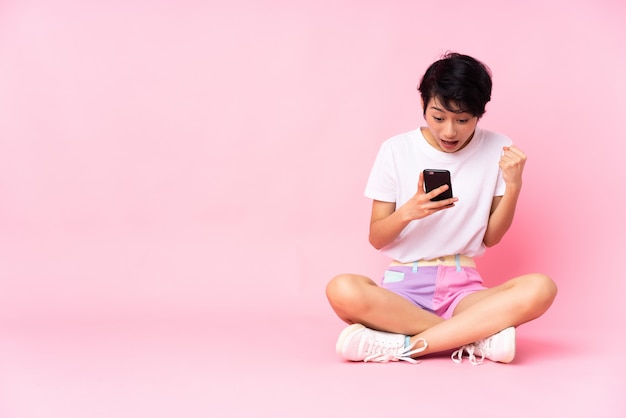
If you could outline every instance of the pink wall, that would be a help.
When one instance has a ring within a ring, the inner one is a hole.
[[[471,54],[485,61],[494,71],[495,92],[482,126],[507,133],[529,155],[523,196],[515,224],[507,239],[480,261],[490,282],[535,269],[553,275],[562,292],[544,325],[578,324],[592,327],[608,313],[623,319],[624,268],[619,265],[626,249],[624,221],[624,121],[626,117],[626,52],[624,48],[626,7],[618,0],[558,1],[533,0],[511,4],[493,1],[410,2],[316,1],[122,1],[24,0],[0,4],[0,312],[3,317],[206,311],[217,308],[277,310],[294,306],[309,312],[328,312],[322,290],[330,276],[347,271],[378,276],[386,261],[366,244],[369,203],[361,193],[380,141],[423,123],[415,86],[426,66],[448,49]]]

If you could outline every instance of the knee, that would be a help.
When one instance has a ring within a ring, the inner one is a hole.
[[[529,306],[533,306],[537,309],[544,311],[550,307],[554,300],[558,292],[557,284],[547,275],[536,273],[538,274],[532,274],[527,277],[527,285],[529,301]]]
[[[349,274],[343,274],[333,278],[326,286],[326,295],[331,305],[336,309],[340,308],[343,306],[354,306],[361,299],[359,296],[360,294],[357,277]]]
[[[347,274],[343,274],[333,278],[326,286],[326,295],[330,302],[331,302],[349,297],[353,291],[353,283],[352,276]]]

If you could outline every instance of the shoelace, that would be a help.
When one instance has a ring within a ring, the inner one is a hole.
[[[485,356],[482,350],[475,344],[469,344],[471,345],[466,345],[453,352],[451,356],[452,361],[458,364],[462,363],[463,359],[463,354],[464,350],[467,353],[469,362],[473,365],[479,365],[484,361]],[[480,354],[480,359],[477,359],[475,353],[476,351]]]
[[[386,347],[379,345],[375,345],[377,349],[363,360],[365,362],[371,361],[375,362],[404,361],[412,363],[418,363],[418,361],[409,356],[422,352],[427,348],[428,344],[425,339],[421,338],[413,342],[407,347],[396,348],[394,347]],[[418,342],[422,342],[423,346],[417,349],[412,350],[417,344]]]

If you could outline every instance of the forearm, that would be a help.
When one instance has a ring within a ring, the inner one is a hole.
[[[489,247],[497,244],[503,237],[509,229],[513,221],[516,207],[521,190],[521,186],[517,187],[508,187],[498,204],[489,217],[488,225],[483,240],[485,246]]]
[[[410,223],[410,218],[403,216],[402,211],[395,211],[388,216],[371,223],[370,226],[369,241],[374,248],[379,249],[389,244],[395,240],[406,226]]]
[[[434,201],[432,199],[447,190],[447,185],[442,186],[426,194],[423,187],[423,174],[420,174],[416,194],[410,199],[398,208],[395,202],[388,202],[376,200],[373,201],[370,225],[369,242],[377,249],[381,249],[394,241],[411,221],[421,219],[434,213],[453,207],[458,198],[451,198]]]

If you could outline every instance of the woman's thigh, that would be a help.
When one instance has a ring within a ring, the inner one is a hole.
[[[423,309],[401,296],[389,290],[377,285],[374,281],[367,277],[358,275],[346,274],[335,277],[328,285],[326,289],[327,296],[331,305],[339,317],[348,323],[360,323],[368,327],[385,331],[410,335],[415,335],[443,321],[443,319]]]
[[[545,312],[551,304],[557,292],[555,283],[547,276],[540,274],[529,274],[514,278],[494,287],[472,293],[459,302],[454,312],[455,316],[476,306],[485,305],[484,301],[501,302],[498,305],[519,313],[519,320],[517,325],[535,318]]]

